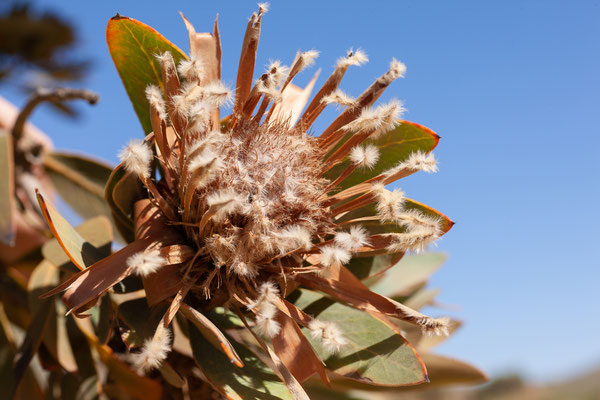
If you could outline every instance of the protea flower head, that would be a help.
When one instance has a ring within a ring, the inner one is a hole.
[[[390,266],[406,252],[422,250],[448,230],[450,222],[444,216],[405,197],[401,189],[389,190],[386,185],[418,171],[437,171],[434,155],[418,148],[396,158],[386,155],[386,146],[378,146],[402,126],[424,128],[399,119],[404,110],[399,100],[377,105],[377,100],[393,81],[404,76],[406,67],[393,58],[387,70],[355,100],[337,89],[348,69],[369,61],[362,50],[349,50],[309,103],[309,95],[317,76],[303,90],[291,83],[298,74],[313,64],[319,53],[313,50],[299,52],[288,68],[279,61],[271,62],[257,79],[253,78],[262,17],[267,8],[262,4],[249,21],[243,43],[235,87],[231,89],[221,81],[221,48],[217,26],[212,34],[197,33],[184,17],[190,36],[191,56],[176,63],[170,51],[155,54],[160,66],[161,82],[146,87],[152,133],[142,140],[134,139],[120,153],[121,162],[112,175],[139,189],[130,217],[135,227],[133,241],[110,256],[79,272],[48,294],[67,290],[64,299],[73,314],[80,317],[105,291],[132,274],[141,277],[150,306],[169,299],[170,305],[154,335],[135,356],[132,364],[142,372],[158,367],[168,354],[171,343],[169,328],[177,311],[198,316],[211,329],[218,329],[199,314],[220,306],[238,315],[274,361],[290,386],[317,372],[326,380],[321,362],[299,327],[304,327],[313,341],[320,342],[325,354],[340,352],[347,345],[346,332],[359,328],[322,321],[295,306],[285,298],[300,286],[319,291],[340,302],[367,312],[392,327],[389,317],[408,322],[431,334],[447,334],[447,320],[431,318],[370,290],[347,267],[354,259],[363,260],[380,255],[390,255]],[[340,115],[322,132],[315,132],[312,125],[325,108],[335,106],[341,108]],[[298,368],[293,346],[317,360],[310,368]],[[242,366],[234,351],[228,350],[223,333],[215,333],[233,363]],[[231,108],[231,115],[221,119],[221,110]]]

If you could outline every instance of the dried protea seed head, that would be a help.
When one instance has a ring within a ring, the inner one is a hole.
[[[262,4],[250,20],[233,103],[231,90],[219,79],[220,68],[198,52],[176,66],[170,53],[156,55],[162,70],[164,93],[156,86],[148,86],[146,95],[151,107],[153,134],[144,141],[134,141],[120,154],[126,170],[138,176],[148,190],[150,201],[164,216],[177,241],[193,255],[179,262],[182,279],[194,299],[206,308],[221,305],[254,313],[254,326],[260,334],[273,338],[280,333],[285,316],[281,299],[290,287],[300,284],[326,291],[310,279],[326,281],[343,275],[353,255],[392,253],[421,250],[442,235],[440,220],[406,208],[404,194],[400,189],[389,191],[384,185],[418,170],[434,172],[436,167],[434,156],[417,151],[391,169],[375,174],[380,156],[377,146],[380,137],[396,128],[404,108],[397,99],[381,105],[373,104],[391,82],[404,75],[406,67],[394,58],[387,71],[355,100],[337,89],[349,66],[362,64],[369,60],[363,50],[351,51],[338,61],[334,71],[301,116],[307,94],[292,83],[294,77],[313,63],[319,53],[313,49],[297,54],[289,69],[277,61],[271,61],[262,75],[253,82],[254,60],[252,45],[268,5]],[[168,262],[155,250],[133,254],[126,262],[129,272],[144,277],[159,271]],[[330,354],[339,351],[346,341],[334,324],[313,320],[308,328]],[[347,107],[319,138],[312,135],[311,125],[327,105],[333,103]],[[148,342],[135,364],[141,369],[158,365],[147,353],[155,348],[159,360],[165,357],[166,338],[157,337]],[[388,309],[384,312],[421,324],[425,329],[436,332],[441,324],[429,323],[427,317],[402,310],[397,313]],[[347,177],[372,173],[373,178],[336,193]],[[343,219],[365,205],[378,214],[350,221]],[[369,226],[374,220],[395,227],[383,234],[374,234]],[[160,178],[151,178],[152,149],[157,150]],[[220,108],[233,105],[233,114],[221,121]],[[328,173],[339,164],[346,166],[336,177]]]
[[[219,155],[222,165],[218,174],[197,193],[199,209],[214,207],[210,203],[229,201],[207,224],[202,233],[208,240],[198,245],[205,245],[209,253],[223,263],[228,272],[246,274],[246,268],[239,268],[240,262],[246,265],[259,265],[279,254],[285,254],[292,250],[310,248],[312,236],[319,234],[324,235],[332,229],[330,219],[320,200],[326,182],[318,176],[320,162],[319,153],[312,138],[302,135],[291,134],[286,126],[273,124],[259,126],[247,123],[237,131],[235,136],[223,135],[220,142],[215,144],[215,153]],[[235,261],[237,268],[227,269]],[[294,196],[282,196],[285,192]],[[223,246],[223,242],[230,244]]]

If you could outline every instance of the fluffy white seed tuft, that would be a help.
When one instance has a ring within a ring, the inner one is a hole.
[[[379,183],[374,185],[373,184],[372,193],[374,194],[376,201],[376,209],[379,216],[383,221],[396,221],[401,213],[405,199],[404,192],[399,189],[395,189],[392,191],[387,190],[383,184]]]
[[[439,228],[427,226],[420,226],[403,233],[397,233],[391,234],[391,241],[387,248],[388,251],[393,252],[404,252],[411,251],[418,253],[422,251],[430,244],[434,242],[440,237],[441,232]]]
[[[238,276],[242,276],[247,278],[251,278],[255,277],[258,273],[256,266],[248,262],[236,259],[231,262],[229,269]]]
[[[260,80],[256,84],[258,92],[262,94],[266,97],[272,100],[276,103],[280,102],[282,100],[282,96],[280,92],[276,88],[276,87],[267,82]]]
[[[258,290],[259,294],[256,300],[246,307],[251,310],[256,309],[256,327],[259,333],[271,338],[275,336],[279,333],[281,326],[275,319],[277,309],[274,303],[277,299],[279,295],[279,291],[276,285],[270,281],[262,283]]]
[[[403,63],[393,58],[390,64],[390,67],[389,72],[392,76],[392,79],[402,78],[405,76],[406,70],[406,65]]]
[[[176,70],[175,64],[172,55],[169,51],[164,51],[166,52],[156,54],[154,55],[157,60],[161,66],[161,68],[165,71],[167,75],[172,75]]]
[[[321,248],[321,256],[320,261],[323,266],[329,267],[335,264],[345,264],[350,261],[351,255],[349,251],[344,248],[339,246],[334,246],[328,245]]]
[[[154,337],[145,341],[140,353],[132,354],[132,363],[134,368],[141,373],[147,372],[151,370],[159,367],[166,358],[171,348],[171,332],[167,329],[160,329],[159,333],[156,333]]]
[[[149,85],[146,87],[145,94],[147,99],[150,104],[158,113],[161,120],[166,121],[167,117],[166,107],[165,102],[162,96],[162,93],[159,87],[155,85]]]
[[[289,226],[282,229],[279,236],[282,240],[281,247],[280,249],[281,253],[286,253],[291,250],[300,249],[310,249],[312,246],[311,234],[309,230],[304,227],[297,225]]]
[[[362,131],[371,132],[371,137],[376,138],[394,128],[399,124],[398,120],[404,111],[402,104],[397,100],[392,100],[391,102],[379,106],[375,108],[369,107],[364,109],[356,119],[345,125],[343,129],[347,131],[353,131],[357,132]]]
[[[230,89],[219,80],[215,80],[202,88],[203,96],[205,101],[216,107],[219,107],[230,104],[232,100],[232,93]]]
[[[209,168],[213,165],[218,158],[217,154],[213,151],[209,149],[205,149],[202,151],[190,161],[188,166],[190,173],[193,173],[200,169]]]
[[[207,205],[212,209],[215,210],[211,220],[218,222],[222,221],[230,214],[243,207],[244,201],[239,195],[231,190],[226,189],[217,191],[207,196],[206,201]]]
[[[180,61],[177,67],[178,73],[188,80],[192,80],[201,81],[204,76],[204,69],[203,64],[201,60],[192,56],[189,60],[184,60]]]
[[[335,104],[346,107],[351,107],[355,106],[355,99],[338,89],[322,98],[321,102],[328,105],[331,104]]]
[[[322,321],[314,318],[309,324],[310,333],[313,339],[320,341],[325,351],[329,354],[333,354],[338,353],[347,342],[343,335],[341,330],[335,323],[327,321]]]
[[[302,52],[299,57],[298,64],[299,64],[301,69],[303,69],[313,65],[316,59],[319,55],[319,51],[315,50],[311,50],[303,52]]]
[[[346,57],[338,59],[337,64],[337,68],[346,68],[352,65],[359,66],[364,63],[368,62],[368,57],[364,51],[360,49],[355,50],[354,52],[351,48],[347,53]]]
[[[148,251],[144,251],[136,253],[129,257],[126,262],[127,266],[138,276],[145,277],[155,272],[160,268],[166,264],[166,260],[161,256],[159,250],[152,250]]]
[[[427,227],[431,229],[438,230],[440,229],[441,220],[439,218],[427,215],[417,210],[413,209],[414,210],[407,210],[402,212],[398,215],[397,222],[406,226],[410,229],[415,229],[421,227]]]
[[[118,155],[120,160],[124,163],[125,169],[130,173],[142,178],[146,179],[150,177],[150,164],[153,158],[153,154],[151,149],[143,140],[137,139],[133,139],[129,142],[128,146],[123,148]]]
[[[434,173],[438,171],[437,162],[433,153],[428,154],[422,151],[418,151],[411,153],[407,160],[404,161],[400,164],[403,168],[424,171],[430,173]]]
[[[450,319],[447,317],[443,317],[441,318],[430,318],[423,320],[418,323],[422,328],[424,333],[430,336],[449,336],[449,329]]]
[[[289,70],[287,66],[281,64],[280,60],[276,60],[270,62],[267,69],[267,81],[265,82],[268,87],[273,88],[277,87],[281,82]]]
[[[269,11],[270,4],[268,2],[264,2],[262,3],[258,3],[259,10],[259,14],[261,14],[261,15]]]
[[[275,320],[273,316],[266,315],[261,313],[259,313],[256,318],[256,325],[257,331],[261,334],[271,338],[275,337],[280,331],[281,327],[278,321]]]
[[[360,146],[353,147],[349,154],[349,159],[355,166],[369,169],[373,168],[379,159],[380,155],[379,149],[375,145],[369,144],[364,147]]]
[[[277,298],[279,295],[279,290],[275,284],[271,281],[267,281],[262,283],[258,290],[259,294],[257,298],[253,302],[246,307],[250,310],[255,308],[259,311],[265,311],[265,309],[267,313],[270,313],[272,309],[272,303],[277,300]]]
[[[345,249],[349,251],[354,251],[359,249],[369,244],[368,235],[367,231],[361,226],[356,225],[351,227],[349,232],[337,232],[334,238],[334,243],[340,247]]]

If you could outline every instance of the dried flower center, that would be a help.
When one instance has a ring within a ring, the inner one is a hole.
[[[226,268],[228,274],[233,273],[242,276],[254,276],[259,272],[261,264],[267,264],[296,250],[308,250],[312,245],[311,237],[333,232],[329,215],[321,204],[327,181],[319,177],[322,156],[311,138],[300,132],[291,132],[287,126],[282,124],[265,124],[258,126],[251,122],[238,127],[234,134],[213,133],[195,143],[205,143],[205,147],[195,160],[190,160],[190,170],[194,170],[194,164],[208,164],[214,156],[213,168],[205,182],[191,182],[187,190],[196,190],[197,216],[192,210],[188,218],[192,220],[200,220],[203,214],[212,214],[210,220],[198,230],[193,230],[189,236],[200,248],[204,248],[217,266]],[[202,188],[194,188],[194,184],[202,184]]]

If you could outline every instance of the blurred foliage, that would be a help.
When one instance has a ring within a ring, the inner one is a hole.
[[[306,392],[313,399],[391,399],[441,387],[483,383],[488,376],[470,364],[437,354],[433,350],[448,337],[428,335],[415,321],[418,309],[436,305],[437,291],[426,286],[429,279],[446,260],[443,254],[404,255],[404,251],[383,251],[349,262],[346,288],[332,279],[339,291],[356,291],[363,304],[377,303],[397,307],[387,313],[398,317],[398,307],[411,308],[410,318],[389,319],[375,307],[350,307],[351,301],[341,301],[323,287],[311,286],[311,280],[300,281],[279,301],[304,324],[279,312],[288,332],[265,340],[254,334],[245,320],[254,318],[249,308],[222,302],[216,306],[190,288],[195,281],[181,279],[180,266],[194,254],[188,244],[168,243],[171,226],[149,223],[153,237],[130,237],[140,232],[138,204],[150,204],[137,178],[126,172],[122,164],[114,168],[88,158],[54,151],[48,146],[25,144],[42,140],[26,124],[17,136],[14,127],[0,124],[0,231],[0,247],[0,389],[6,398],[41,399],[222,399],[306,399]],[[72,30],[57,18],[47,15],[35,19],[24,6],[12,8],[1,24],[2,38],[4,56],[18,61],[2,67],[7,77],[17,65],[31,65],[52,75],[77,77],[75,65],[56,62],[56,54],[74,42]],[[120,74],[133,74],[140,79],[123,80],[128,89],[162,81],[146,56],[160,50],[178,49],[147,25],[119,15],[112,20],[108,44]],[[436,135],[420,125],[409,123],[388,132],[396,151],[385,156],[392,165],[416,151],[430,152],[437,143]],[[131,273],[129,258],[145,250],[158,237],[169,263],[144,278]],[[343,328],[347,347],[332,355],[307,330],[318,314],[319,321],[334,322]],[[136,357],[146,351],[163,334],[170,350],[150,369],[135,368]],[[52,204],[60,199],[86,220],[74,228]],[[422,204],[407,200],[410,206],[441,219],[443,234],[452,227],[450,219]],[[158,116],[139,93],[131,97],[139,117]],[[129,245],[115,251],[113,245],[117,231],[122,233]],[[310,353],[318,368],[298,373]],[[460,326],[460,321],[451,320],[443,325],[451,336]],[[368,226],[376,232],[385,231],[390,226],[377,220]],[[182,149],[172,146],[171,155]],[[188,24],[191,39],[196,34]]]
[[[78,81],[84,77],[90,66],[90,61],[80,59],[76,54],[78,41],[77,32],[69,21],[51,11],[36,13],[28,3],[17,3],[3,8],[0,15],[0,83],[8,83],[15,85],[28,92],[35,90],[41,87],[48,88],[64,85],[65,82]],[[74,117],[75,111],[69,106],[59,102],[52,102],[54,108]]]

